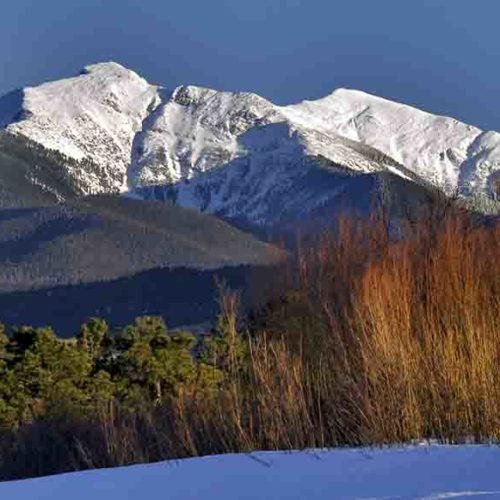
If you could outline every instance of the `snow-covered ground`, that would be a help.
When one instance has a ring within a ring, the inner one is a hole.
[[[376,449],[358,449],[312,452],[264,452],[245,455],[227,455],[68,474],[24,481],[0,483],[0,499],[5,500],[151,500],[155,499],[200,500],[293,499],[299,500],[348,499],[391,499],[500,498],[500,448],[483,446],[420,446],[406,448]]]

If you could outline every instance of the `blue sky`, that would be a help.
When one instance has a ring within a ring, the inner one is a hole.
[[[356,88],[421,107],[432,112],[449,115],[484,128],[500,130],[500,0],[250,0],[3,0],[0,22],[0,94],[21,86],[74,74],[86,64],[106,60],[115,60],[137,71],[153,82],[172,87],[181,84],[197,84],[221,89],[254,91],[278,103],[290,103],[327,94],[337,87]]]

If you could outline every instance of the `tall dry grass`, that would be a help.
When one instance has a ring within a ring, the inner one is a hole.
[[[339,441],[331,436],[341,436],[340,442],[393,443],[425,438],[434,438],[451,442],[472,439],[476,441],[497,441],[500,435],[500,226],[479,224],[465,214],[453,211],[437,219],[421,219],[404,238],[396,241],[390,239],[383,218],[375,218],[367,222],[340,221],[338,234],[323,237],[319,244],[299,254],[297,267],[300,280],[295,287],[296,301],[279,302],[264,313],[262,325],[275,335],[282,331],[284,341],[296,351],[300,345],[302,368],[313,381],[314,400],[333,402],[327,415],[318,415],[316,424],[323,428],[325,420],[335,423],[320,431],[334,443]],[[295,317],[298,310],[303,314],[298,325]]]
[[[428,436],[454,442],[467,439],[498,441],[500,426],[500,228],[475,227],[465,218],[452,217],[445,219],[435,235],[419,230],[418,237],[400,244],[390,244],[381,259],[368,265],[360,281],[356,299],[355,327],[361,340],[364,371],[368,388],[373,392],[366,403],[374,424],[373,433],[377,441],[399,441]]]
[[[276,449],[366,444],[399,443],[429,438],[454,443],[463,441],[496,442],[500,439],[500,225],[477,224],[467,214],[446,213],[438,219],[419,220],[404,239],[392,240],[382,216],[366,221],[341,220],[336,234],[324,235],[319,242],[300,252],[284,293],[269,304],[254,321],[252,334],[248,340],[249,361],[230,379],[231,389],[221,392],[214,401],[183,400],[179,406],[187,433],[204,429],[191,453],[207,453],[205,435],[219,435],[221,444],[216,450]]]

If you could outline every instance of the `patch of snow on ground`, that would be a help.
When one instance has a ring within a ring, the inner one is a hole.
[[[7,500],[117,500],[134,499],[219,500],[281,499],[300,500],[349,499],[435,499],[458,498],[500,498],[500,476],[497,471],[500,461],[500,448],[483,446],[419,446],[417,447],[381,449],[359,449],[307,452],[262,452],[245,455],[225,455],[126,467],[82,472],[29,480],[0,483],[0,498]]]

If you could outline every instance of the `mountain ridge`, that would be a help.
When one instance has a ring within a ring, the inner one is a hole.
[[[500,195],[500,133],[493,131],[484,131],[451,118],[436,115],[357,90],[337,89],[325,97],[280,107],[254,93],[221,91],[189,85],[173,89],[151,84],[137,74],[116,63],[108,62],[87,66],[78,76],[23,89],[0,98],[0,130],[5,142],[16,140],[30,144],[29,151],[37,149],[37,158],[30,161],[28,152],[21,168],[31,183],[57,199],[100,193],[126,193],[134,198],[157,193],[181,204],[226,217],[239,216],[259,225],[278,223],[265,197],[282,200],[283,205],[294,204],[306,213],[318,205],[310,188],[299,180],[343,170],[351,175],[388,173],[423,186],[432,186],[468,198],[477,197],[494,198]],[[2,148],[0,143],[0,178],[9,168],[6,160],[2,163]],[[303,199],[306,192],[309,202],[301,208],[293,198]],[[44,167],[44,155],[50,156],[51,165]],[[332,200],[335,194],[322,194]]]

